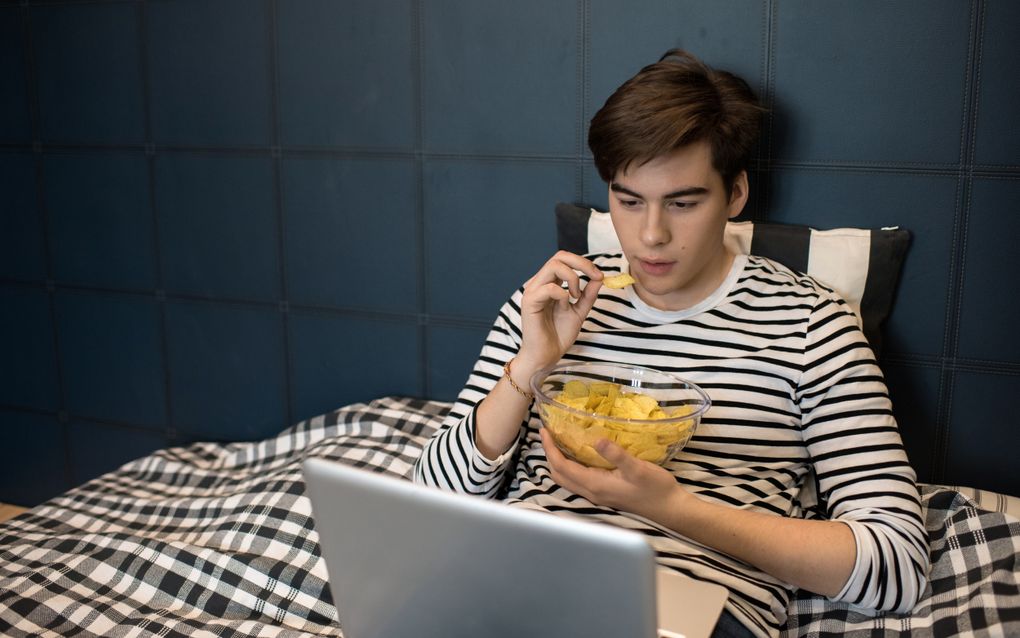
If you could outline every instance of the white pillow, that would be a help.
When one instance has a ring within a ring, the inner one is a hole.
[[[861,318],[860,308],[867,280],[871,238],[871,231],[865,229],[844,228],[822,231],[811,229],[806,273],[839,293]],[[591,217],[588,224],[588,253],[616,253],[622,250],[608,213],[591,209]],[[753,222],[727,222],[724,238],[724,242],[734,253],[750,255],[755,226]]]
[[[891,310],[899,275],[909,242],[909,231],[897,228],[868,229],[860,228],[840,228],[824,230],[799,225],[745,222],[728,222],[724,241],[733,251],[742,254],[754,254],[772,259],[796,271],[808,274],[840,294],[854,310],[872,347],[877,351],[881,340],[881,327]],[[621,249],[609,213],[570,204],[557,204],[556,211],[559,247],[579,254],[618,253]]]

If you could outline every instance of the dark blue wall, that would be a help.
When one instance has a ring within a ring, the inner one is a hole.
[[[923,479],[1020,493],[1012,462],[1020,443],[1015,401],[1020,394],[1020,346],[1015,336],[1020,190],[1020,131],[1017,125],[1020,6],[1008,0],[868,2],[523,0],[134,0],[81,2],[3,2],[0,10],[0,500],[30,505],[154,449],[196,440],[263,438],[302,418],[389,393],[448,399],[459,389],[497,306],[554,250],[553,205],[558,201],[606,202],[584,144],[587,120],[617,84],[670,47],[683,45],[714,65],[744,74],[772,109],[753,173],[749,218],[819,226],[904,226],[915,234],[882,356],[911,458]]]

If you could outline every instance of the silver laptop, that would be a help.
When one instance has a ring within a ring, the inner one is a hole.
[[[302,465],[333,598],[345,638],[444,638],[497,636],[537,638],[571,636],[602,638],[673,636],[708,638],[728,595],[723,587],[696,581],[667,570],[657,570],[653,550],[640,533],[540,512],[422,486],[405,480],[319,459],[309,459]]]

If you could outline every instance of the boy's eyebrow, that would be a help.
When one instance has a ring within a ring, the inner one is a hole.
[[[708,188],[702,187],[688,187],[665,194],[662,199],[669,199],[688,196],[708,194]],[[645,199],[643,196],[613,181],[610,185],[611,191],[628,195],[640,199]]]

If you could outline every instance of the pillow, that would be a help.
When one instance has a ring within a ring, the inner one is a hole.
[[[881,329],[891,310],[902,265],[910,239],[909,232],[898,227],[877,229],[844,228],[820,230],[805,226],[744,221],[728,222],[724,240],[734,252],[761,256],[772,259],[795,271],[808,274],[839,293],[853,309],[872,348],[878,353],[881,343]],[[560,203],[555,208],[559,249],[581,254],[620,252],[621,248],[608,213],[572,204]]]

